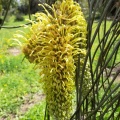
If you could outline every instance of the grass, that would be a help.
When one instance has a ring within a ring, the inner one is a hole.
[[[19,28],[15,29],[1,29],[0,32],[0,42],[1,40],[0,49],[0,89],[0,119],[5,118],[10,119],[10,114],[15,115],[13,114],[18,114],[20,107],[24,102],[24,98],[28,95],[30,94],[31,96],[36,93],[36,92],[41,91],[41,87],[39,83],[39,73],[34,68],[35,65],[34,64],[30,64],[25,58],[23,61],[24,55],[22,54],[18,54],[20,55],[15,56],[8,54],[8,51],[7,51],[9,47],[14,47],[16,46],[12,46],[13,41],[12,40],[13,34],[18,30],[25,30],[22,28]],[[19,22],[14,22],[14,18],[13,16],[9,19],[11,20],[7,23],[4,24],[7,26],[15,26],[26,23],[25,21]]]
[[[99,37],[101,37],[99,38],[98,37],[97,35],[93,44],[92,51],[92,55],[94,53],[99,44],[99,39],[100,39],[102,39],[104,35],[104,31],[103,33],[104,27],[104,22],[103,22],[100,28],[99,35],[100,33]],[[100,51],[101,51],[100,48],[101,47],[99,47],[96,54],[94,59],[95,63],[93,64],[96,66],[97,61],[99,57]],[[106,21],[106,31],[110,28],[112,21]],[[116,43],[114,42],[114,43],[110,49],[109,53],[108,54],[108,58],[109,56],[113,50],[115,46],[115,44],[117,43],[119,39],[115,41],[117,42]],[[92,33],[94,33],[95,32],[97,28],[98,22],[96,22],[93,24],[93,28],[92,31],[93,29]],[[118,63],[120,59],[119,52],[120,54],[120,49],[119,47],[118,54],[116,59],[116,63]],[[111,65],[113,61],[113,60],[112,58],[107,67],[111,67]],[[112,33],[111,31],[111,35],[109,35],[108,39],[110,39],[112,34]],[[108,41],[109,43],[109,40]],[[102,44],[101,45],[102,47]],[[106,45],[107,47],[107,44]]]
[[[0,49],[3,48],[1,49],[5,48],[4,49],[8,47],[12,47],[14,45],[12,44],[13,42],[11,39],[15,33],[19,30],[20,32],[20,30],[25,31],[27,31],[27,29],[23,29],[23,27],[18,27],[20,28],[8,29],[2,28],[0,31],[0,38],[1,44],[0,45]],[[18,26],[23,25],[27,23],[29,22],[26,20],[27,19],[29,18],[26,16],[24,17],[25,19],[24,21],[13,21],[15,20],[15,16],[12,16],[10,17],[8,22],[5,22],[4,26],[8,26],[6,27],[13,26]]]
[[[3,63],[7,63],[7,62],[10,63],[2,66],[6,67],[2,69],[3,73],[1,71],[0,82],[0,116],[2,117],[8,116],[6,115],[12,113],[16,114],[19,107],[24,101],[23,100],[24,96],[31,93],[33,94],[40,90],[41,88],[39,82],[38,84],[39,77],[38,73],[33,69],[34,65],[30,64],[28,61],[24,61],[21,65],[21,61],[23,56],[22,55],[15,57],[13,62],[10,58],[9,61],[5,62]],[[14,62],[15,60],[16,62],[15,64]],[[11,57],[12,59],[14,58],[13,57]]]
[[[45,106],[45,101],[42,101],[42,102],[38,104],[33,107],[27,112],[26,113],[23,117],[20,118],[20,120],[44,120]]]

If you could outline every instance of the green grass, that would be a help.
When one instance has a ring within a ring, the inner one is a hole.
[[[19,30],[20,32],[20,30],[25,31],[27,31],[27,27],[25,30],[23,27],[18,27],[20,28],[8,29],[2,28],[0,31],[0,38],[1,44],[0,45],[0,49],[3,49],[4,47],[4,49],[8,47],[12,47],[13,46],[12,42],[13,44],[13,40],[12,39],[15,33]],[[13,16],[11,16],[8,21],[9,22],[5,22],[4,26],[10,27],[11,26],[18,26],[23,25],[29,22],[26,20],[27,18],[28,20],[28,16],[23,17],[25,18],[25,20],[23,21],[19,21],[15,22],[14,19],[15,21],[15,17]]]
[[[2,69],[4,70],[1,70],[0,81],[0,117],[7,116],[7,114],[14,113],[16,114],[19,107],[24,101],[23,100],[24,96],[31,93],[33,94],[40,90],[41,88],[39,82],[38,84],[39,77],[38,72],[35,71],[33,67],[35,66],[31,64],[27,61],[23,61],[25,62],[21,63],[23,57],[22,55],[15,57],[13,62],[13,57],[10,57],[8,61],[3,63],[5,63],[9,62],[9,64],[7,64],[3,67],[7,67]],[[15,60],[17,62],[15,63],[14,63]],[[10,60],[12,61],[10,63]]]
[[[20,55],[15,56],[8,54],[8,50],[6,50],[10,47],[16,47],[11,45],[14,41],[11,39],[17,30],[21,30],[25,31],[26,30],[22,28],[18,28],[16,29],[1,29],[0,32],[0,72],[0,119],[3,118],[3,117],[11,120],[9,117],[9,114],[18,114],[19,112],[20,107],[24,102],[24,98],[28,95],[30,94],[31,96],[36,93],[36,92],[41,91],[41,87],[39,83],[39,71],[38,71],[34,69],[35,65],[34,64],[30,64],[25,58],[23,61],[24,55],[22,54],[18,54]],[[18,22],[14,22],[14,18],[13,16],[9,19],[11,20],[7,23],[5,23],[5,26],[15,26],[20,25],[26,23],[26,21]]]
[[[98,35],[97,35],[93,44],[92,48],[91,52],[92,50],[92,55],[94,53],[98,45],[99,45]],[[102,39],[104,35],[103,31],[104,29],[104,22],[103,22],[100,28],[99,35],[100,33],[99,37],[101,37],[99,39]],[[100,51],[100,46],[99,49],[98,49],[94,59],[95,62],[94,63],[95,67],[97,62],[97,61],[99,57],[101,49]],[[119,37],[110,49],[108,54],[108,58],[109,56],[113,50],[115,46],[116,43],[117,43],[120,38],[120,37]],[[94,34],[96,30],[98,23],[99,22],[95,22],[93,25],[92,33]],[[106,21],[106,31],[109,29],[112,23],[112,21]],[[116,60],[115,62],[118,63],[120,59],[120,54],[119,56],[120,52],[120,48],[119,48]],[[113,60],[112,58],[108,65],[108,67],[110,67],[113,61]],[[108,41],[107,39],[108,43],[107,41],[108,44],[110,37],[111,39],[112,31],[110,36],[109,34]],[[102,44],[101,45],[102,47]],[[107,47],[107,44],[106,45]]]
[[[33,107],[27,112],[26,113],[22,118],[21,116],[19,120],[44,120],[45,106],[45,104],[46,106],[45,101],[43,101]]]

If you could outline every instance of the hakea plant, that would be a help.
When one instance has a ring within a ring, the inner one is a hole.
[[[41,81],[43,84],[43,89],[46,95],[46,99],[48,111],[51,116],[56,120],[69,120],[72,112],[72,106],[73,93],[75,90],[75,73],[76,67],[78,60],[78,55],[80,55],[80,66],[81,70],[82,68],[86,54],[86,33],[87,35],[86,27],[87,25],[80,7],[78,3],[77,3],[72,0],[60,0],[51,6],[53,7],[51,7],[45,4],[45,6],[41,5],[45,10],[46,13],[39,12],[41,13],[35,13],[36,21],[32,21],[32,25],[30,29],[30,33],[26,35],[27,42],[24,46],[23,48],[23,52],[28,60],[31,62],[36,64],[36,65],[40,70]],[[91,84],[90,75],[88,66],[87,66],[85,71],[85,75],[86,75],[83,82],[82,95],[85,95]],[[48,7],[50,11],[49,13],[46,9],[46,7]],[[82,72],[80,72],[81,76]]]

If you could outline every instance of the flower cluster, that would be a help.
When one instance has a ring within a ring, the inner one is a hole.
[[[63,1],[58,1],[51,7],[47,5],[46,6],[47,8],[48,6],[51,12],[47,11],[44,6],[43,6],[46,12],[47,13],[41,13],[43,12],[37,13],[35,14],[36,20],[37,22],[32,21],[32,26],[30,30],[30,32],[27,36],[28,42],[23,48],[23,51],[26,57],[31,62],[36,63],[36,65],[41,71],[40,70],[41,81],[43,84],[43,88],[46,95],[46,101],[48,105],[48,110],[51,116],[52,116],[57,120],[66,120],[70,119],[70,117],[72,110],[72,99],[75,83],[75,71],[76,67],[75,65],[78,59],[78,54],[80,54],[81,58],[81,62],[80,60],[81,65],[83,65],[86,53],[86,33],[87,35],[86,26],[86,22],[80,7],[78,3],[74,2],[72,1],[74,0],[61,0]],[[86,76],[88,73],[88,75],[85,79],[86,81],[84,85],[88,84],[90,80],[89,77],[89,73],[87,69],[86,70]],[[83,92],[84,94],[84,89]]]

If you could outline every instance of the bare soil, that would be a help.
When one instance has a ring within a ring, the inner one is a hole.
[[[112,80],[116,74],[118,71],[119,73],[114,82],[116,83],[120,83],[120,62],[118,65],[113,68],[111,73],[110,78]],[[107,72],[108,70],[108,74],[111,68],[108,68]],[[106,73],[105,76],[107,76]]]
[[[30,94],[24,97],[24,102],[20,107],[18,113],[19,114],[8,114],[7,117],[4,117],[0,119],[1,120],[8,120],[8,118],[11,120],[18,120],[16,119],[20,116],[23,116],[27,111],[35,105],[38,104],[43,100],[44,100],[45,96],[44,94],[41,94],[41,92],[38,92],[34,94]]]
[[[20,117],[22,114],[23,116],[26,111],[27,111],[36,104],[40,103],[45,97],[45,95],[38,92],[38,93],[31,95],[33,96],[29,95],[26,97],[25,96],[24,104],[22,104],[20,108],[19,113]],[[32,97],[32,98],[31,99],[31,97]]]
[[[16,56],[20,54],[21,52],[22,51],[18,48],[12,47],[14,48],[9,48],[7,52],[9,53],[7,54],[10,54],[14,56]]]

